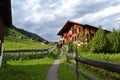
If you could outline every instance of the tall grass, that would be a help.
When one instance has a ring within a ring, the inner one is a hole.
[[[79,55],[79,57],[91,59],[95,60],[99,60],[109,62],[120,64],[120,54],[118,53],[110,54],[98,53],[100,54],[94,53],[80,52]],[[100,74],[98,75],[102,78],[104,79],[102,80],[110,80],[108,79],[116,80],[120,80],[120,74],[115,73],[102,69],[94,67],[87,65],[83,64],[81,65],[87,69],[91,70],[91,72],[98,73]]]
[[[104,61],[117,63],[120,64],[120,54],[118,53],[109,54],[111,53],[107,54],[101,53],[95,53],[83,52],[79,52],[79,56],[85,58],[91,59],[100,60]]]

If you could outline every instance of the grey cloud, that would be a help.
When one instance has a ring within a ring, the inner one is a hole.
[[[102,18],[98,19],[93,20],[95,21],[89,22],[84,22],[86,23],[97,27],[100,26],[104,27],[106,30],[112,31],[113,28],[117,29],[120,28],[120,20],[117,20],[116,22],[116,18],[120,18],[120,17],[119,13],[115,14]],[[117,25],[117,26],[116,27],[116,25]]]
[[[89,0],[85,0],[87,1],[82,4],[78,5],[75,7],[75,12],[76,14],[74,17],[73,15],[74,19],[76,15],[76,19],[77,17],[81,16],[81,17],[87,14],[93,13],[104,9],[105,8],[109,8],[107,7],[113,6],[120,5],[120,1],[116,0],[117,1],[107,0],[106,0],[99,2]]]
[[[95,1],[89,0],[83,1],[83,2],[76,5],[74,3],[73,11],[70,13],[66,11],[64,11],[62,15],[60,14],[56,14],[55,11],[61,9],[62,6],[61,1],[62,0],[39,0],[37,4],[33,4],[39,6],[41,6],[34,9],[30,6],[32,5],[27,5],[27,0],[12,0],[12,8],[14,13],[13,14],[13,24],[14,24],[18,27],[38,34],[44,38],[50,41],[55,40],[57,40],[61,38],[55,34],[57,34],[57,33],[62,27],[68,19],[73,19],[82,17],[88,14],[95,13],[111,6],[113,6],[120,5],[120,1],[118,0],[103,0],[99,2],[97,1],[99,0],[93,0]],[[85,22],[88,24],[95,25],[95,26],[102,25],[106,27],[106,28],[110,30],[114,27],[108,27],[110,26],[114,26],[119,25],[120,27],[120,22],[118,19],[116,22],[116,18],[119,17],[120,17],[119,14],[114,14],[109,16],[97,19],[90,22],[86,20],[82,21]],[[34,18],[30,16],[33,16],[33,13],[38,13],[38,16],[43,16],[39,22],[34,22]],[[49,18],[51,17],[46,17],[45,15],[49,15],[49,14],[53,16],[55,18],[53,19]],[[64,13],[72,14],[70,16],[64,15]],[[68,10],[71,10],[71,6],[70,9]],[[28,7],[27,9],[25,8]],[[41,15],[42,13],[43,15]],[[63,15],[65,16],[62,16]],[[29,19],[26,19],[27,18]]]

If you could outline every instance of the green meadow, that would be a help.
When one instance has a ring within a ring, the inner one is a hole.
[[[4,44],[4,49],[9,50],[22,49],[38,49],[49,48],[53,45],[51,44],[44,44],[44,43],[33,40],[27,39],[21,39],[14,37],[5,37]]]

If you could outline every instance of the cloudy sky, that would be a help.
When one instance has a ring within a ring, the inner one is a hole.
[[[120,28],[120,0],[11,0],[12,2],[12,10],[13,24],[20,28],[27,30],[31,32],[36,33],[46,39],[50,41],[54,41],[60,39],[60,37],[56,35],[66,22],[68,20],[70,20],[85,24],[89,24],[97,27],[98,26],[100,25],[104,27],[103,28],[108,30],[112,30],[113,28],[118,29]]]

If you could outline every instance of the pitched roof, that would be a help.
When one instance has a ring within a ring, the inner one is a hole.
[[[67,32],[71,27],[72,26],[75,24],[82,25],[84,24],[82,24],[68,20],[64,26],[62,28],[57,34],[57,35],[61,35],[65,32]]]
[[[83,24],[76,22],[68,20],[64,26],[62,28],[57,34],[57,35],[61,35],[65,32],[69,32],[67,31],[75,24],[81,25],[82,26],[86,26],[91,28],[98,29],[98,27],[95,27],[87,24]],[[106,32],[110,32],[111,31],[105,30]]]
[[[12,20],[11,7],[11,0],[0,0],[0,16],[2,17],[4,25],[10,27],[12,24]]]

